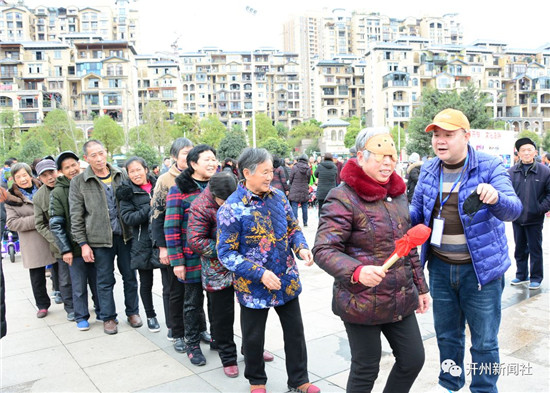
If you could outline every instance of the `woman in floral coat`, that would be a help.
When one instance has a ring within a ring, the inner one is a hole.
[[[429,292],[415,248],[386,272],[382,268],[383,263],[394,252],[395,241],[405,235],[410,226],[410,220],[405,183],[395,172],[397,153],[393,140],[386,129],[367,128],[360,132],[356,139],[357,157],[348,161],[342,170],[341,177],[345,183],[330,191],[323,205],[314,250],[315,261],[320,267],[335,278],[332,305],[333,312],[343,320],[351,349],[352,361],[346,392],[370,392],[377,377],[381,355],[381,332],[388,339],[396,360],[383,392],[397,393],[409,391],[424,363],[424,352],[422,340],[414,312],[425,313],[429,305]]]
[[[239,158],[238,167],[245,180],[218,211],[218,258],[223,265],[235,274],[234,287],[241,306],[241,323],[245,361],[245,376],[250,382],[251,393],[265,393],[267,378],[262,357],[265,337],[265,326],[269,309],[273,307],[279,316],[285,337],[285,350],[289,389],[299,392],[316,393],[321,391],[309,382],[305,338],[298,297],[302,288],[293,252],[311,265],[313,260],[304,237],[293,214],[287,198],[279,191],[270,186],[273,175],[272,156],[264,149],[246,148]]]

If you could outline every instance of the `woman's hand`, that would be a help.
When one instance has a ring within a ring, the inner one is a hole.
[[[261,282],[270,290],[279,290],[281,287],[281,282],[279,278],[273,272],[269,270],[265,270],[265,271],[261,278]]]
[[[186,273],[185,266],[175,266],[173,270],[174,274],[177,278],[181,280],[185,280]]]
[[[305,261],[305,265],[308,266],[309,266],[313,265],[314,261],[313,260],[313,255],[309,249],[301,249],[299,252],[299,256]]]
[[[169,265],[170,263],[168,255],[167,248],[165,247],[159,247],[159,259],[160,263],[165,265]]]
[[[364,265],[361,269],[359,277],[359,282],[365,286],[370,287],[374,287],[378,285],[382,280],[386,274],[381,265],[380,266]]]
[[[419,304],[417,310],[416,308],[416,313],[418,313],[422,314],[428,311],[430,302],[430,298],[429,293],[425,293],[427,294],[423,294],[419,295]]]
[[[73,258],[73,253],[71,252],[69,252],[62,255],[62,260],[70,266],[72,266]]]

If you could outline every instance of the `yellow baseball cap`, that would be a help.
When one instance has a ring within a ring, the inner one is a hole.
[[[470,124],[466,116],[460,111],[452,108],[448,108],[438,113],[434,118],[433,122],[426,127],[425,132],[433,131],[437,127],[447,131],[453,131],[462,129],[466,131],[470,131]]]

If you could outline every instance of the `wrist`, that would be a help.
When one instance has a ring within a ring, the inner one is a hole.
[[[354,284],[358,283],[361,271],[364,266],[363,265],[358,267],[357,267],[354,272],[351,278],[351,283]]]

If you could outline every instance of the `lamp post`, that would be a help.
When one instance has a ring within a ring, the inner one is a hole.
[[[252,49],[251,54],[251,73],[252,95],[252,142],[253,148],[256,148],[256,131],[255,108],[256,92],[255,71],[255,67],[254,52]],[[257,10],[249,6],[246,6],[246,12],[252,16],[256,16]]]

